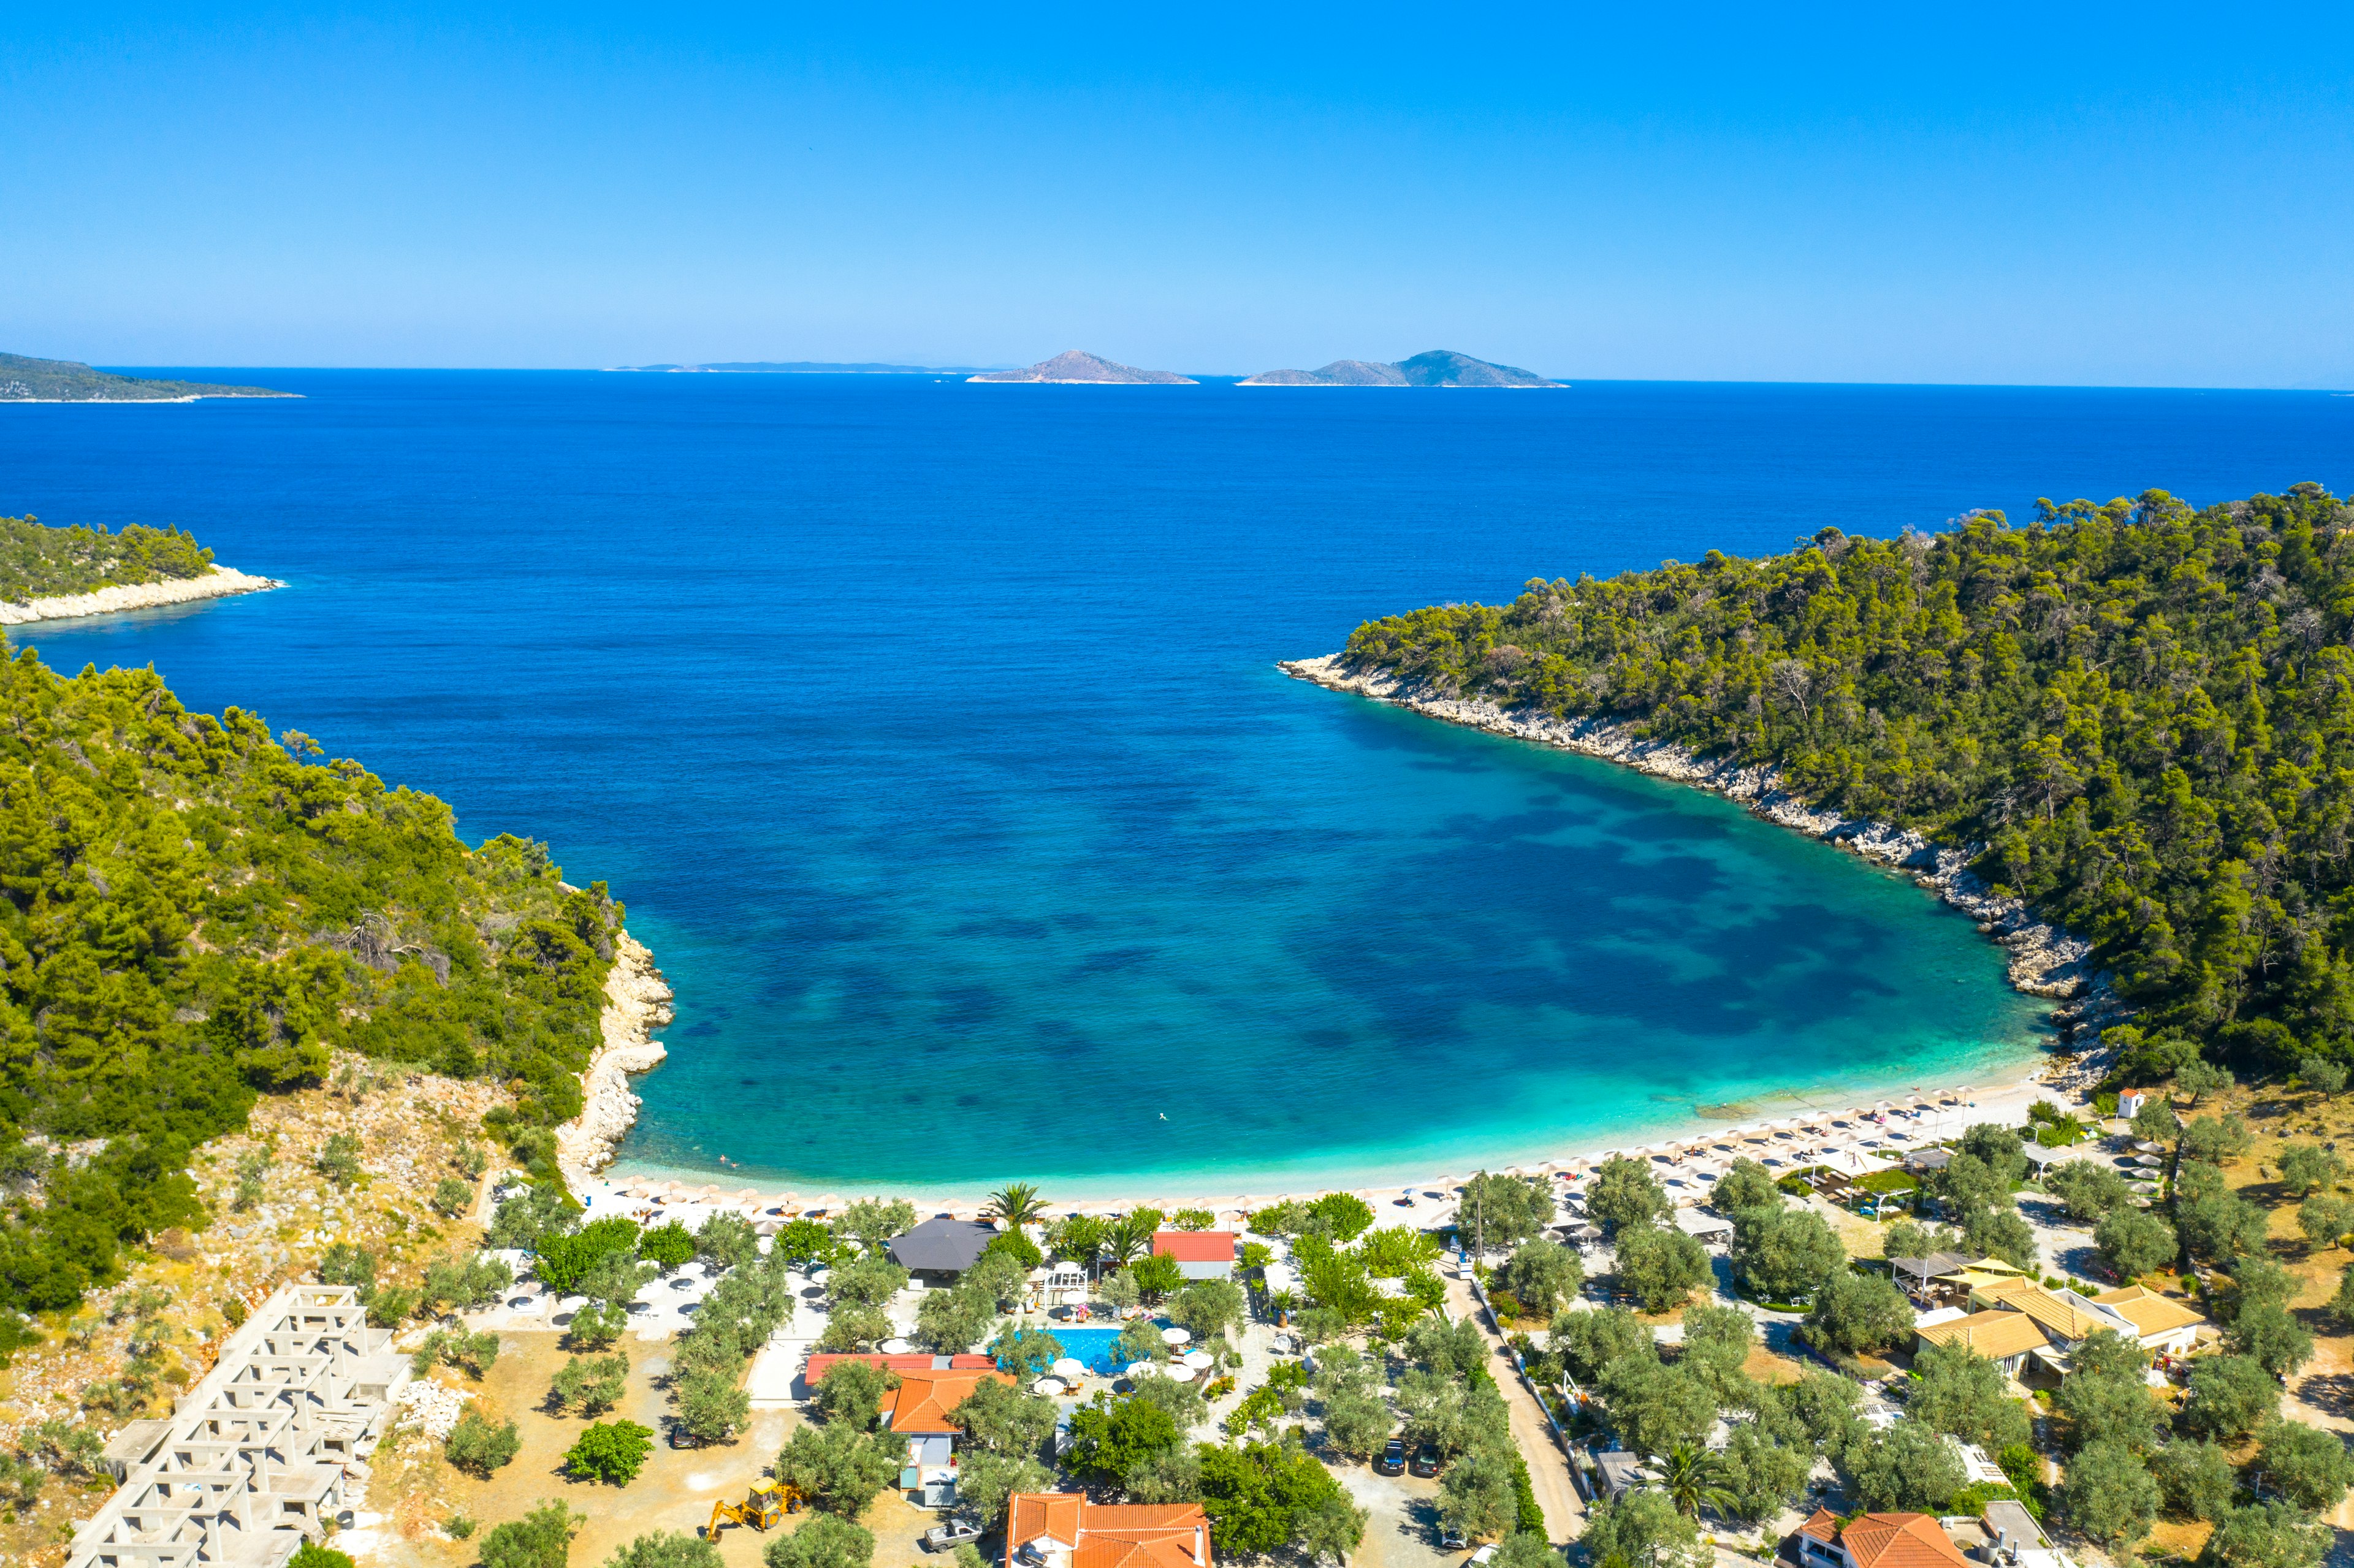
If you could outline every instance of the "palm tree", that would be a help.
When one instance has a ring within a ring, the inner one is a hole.
[[[1735,1500],[1732,1493],[1716,1483],[1723,1467],[1716,1456],[1691,1442],[1676,1444],[1663,1458],[1661,1487],[1680,1513],[1696,1519],[1702,1506],[1712,1506],[1723,1513]]]
[[[1138,1211],[1121,1216],[1106,1229],[1105,1252],[1115,1266],[1124,1266],[1136,1258],[1150,1250],[1154,1233],[1157,1229],[1157,1217],[1147,1211]]]
[[[1023,1226],[1041,1219],[1046,1212],[1046,1206],[1035,1183],[1014,1181],[991,1194],[983,1212],[986,1216],[1003,1221],[1007,1229],[1017,1231]]]

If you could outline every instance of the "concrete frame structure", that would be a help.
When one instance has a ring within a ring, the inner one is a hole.
[[[390,1331],[370,1328],[353,1287],[296,1284],[279,1288],[231,1338],[212,1371],[182,1398],[115,1493],[74,1535],[68,1568],[280,1568],[305,1539],[320,1540],[345,1500],[346,1481],[366,1473],[363,1461],[380,1438],[394,1393],[409,1378],[408,1359],[389,1350]]]

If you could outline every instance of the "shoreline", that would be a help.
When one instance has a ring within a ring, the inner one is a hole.
[[[557,1167],[567,1184],[577,1191],[586,1188],[611,1160],[634,1123],[642,1102],[629,1086],[629,1078],[651,1071],[667,1057],[666,1048],[652,1033],[674,1018],[673,991],[653,961],[650,950],[623,929],[616,933],[614,959],[605,983],[606,1004],[599,1019],[603,1041],[580,1075],[585,1106],[579,1116],[556,1128]]]
[[[284,582],[216,565],[206,576],[140,584],[111,585],[83,594],[44,597],[18,602],[0,602],[0,626],[16,626],[148,609],[284,588]]]
[[[1375,1224],[1425,1219],[1436,1195],[1441,1202],[1479,1169],[1500,1173],[1568,1175],[1568,1167],[1591,1168],[1614,1154],[1661,1160],[1673,1150],[1762,1139],[1759,1150],[1736,1149],[1734,1152],[1793,1169],[1790,1159],[1799,1145],[1780,1129],[1836,1118],[1851,1128],[1848,1137],[1879,1136],[1862,1125],[1878,1104],[1893,1108],[1930,1101],[1935,1131],[1913,1142],[1945,1141],[1980,1121],[2016,1128],[2027,1120],[2027,1107],[2048,1097],[2065,1109],[2084,1107],[2084,1094],[2098,1075],[2080,1063],[2072,1071],[2049,1063],[1983,1088],[1969,1084],[1872,1096],[1861,1103],[1810,1110],[1798,1105],[1733,1123],[1699,1117],[1615,1140],[1510,1162],[1471,1160],[1424,1178],[1406,1174],[1416,1167],[1402,1165],[1381,1176],[1359,1170],[1345,1183],[1302,1181],[1303,1173],[1242,1172],[1210,1178],[1205,1172],[1037,1179],[1055,1211],[1119,1212],[1147,1204],[1165,1210],[1199,1206],[1225,1215],[1288,1200],[1349,1191],[1384,1209],[1409,1209],[1397,1196],[1412,1188],[1422,1199],[1408,1211]],[[673,1202],[695,1202],[684,1192],[708,1188],[717,1194],[706,1201],[729,1207],[734,1193],[758,1192],[761,1206],[787,1199],[807,1207],[880,1195],[908,1198],[920,1214],[978,1210],[989,1195],[986,1188],[954,1182],[826,1182],[802,1179],[798,1186],[747,1167],[721,1172],[648,1163],[601,1173],[581,1188],[600,1201],[626,1205],[625,1189],[673,1183]]]
[[[2008,950],[2007,980],[2022,993],[2070,1003],[2052,1012],[2064,1041],[2094,1022],[2125,1015],[2105,976],[2090,969],[2091,943],[2034,917],[2021,899],[1994,895],[1968,866],[1968,852],[1934,842],[1917,831],[1816,808],[1783,785],[1779,768],[1705,758],[1680,745],[1640,737],[1628,722],[1594,717],[1562,719],[1539,712],[1510,712],[1494,704],[1437,695],[1384,674],[1362,674],[1346,667],[1344,653],[1277,662],[1284,673],[1310,683],[1409,709],[1430,717],[1578,753],[1722,795],[1770,822],[1837,845],[1889,869],[1900,871],[1975,921],[1980,931]]]

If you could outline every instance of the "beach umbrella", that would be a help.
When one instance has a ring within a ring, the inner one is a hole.
[[[1158,1363],[1149,1361],[1131,1362],[1120,1375],[1130,1379],[1158,1373],[1161,1369]]]
[[[1199,1371],[1205,1371],[1214,1366],[1215,1358],[1208,1352],[1196,1350],[1188,1352],[1181,1359],[1185,1365]]]
[[[1189,1365],[1179,1363],[1163,1368],[1162,1374],[1173,1382],[1181,1383],[1190,1383],[1195,1375],[1195,1369]]]
[[[1041,1376],[1031,1385],[1034,1393],[1049,1396],[1058,1396],[1066,1392],[1065,1384],[1054,1376]]]
[[[2137,1142],[2132,1146],[2137,1151],[2148,1154],[2163,1153],[2165,1147],[2162,1142],[2145,1140]]]
[[[1050,1369],[1055,1376],[1075,1383],[1086,1374],[1087,1367],[1076,1359],[1066,1356],[1057,1360]]]
[[[1190,1330],[1178,1327],[1171,1327],[1161,1330],[1161,1338],[1164,1343],[1172,1347],[1189,1344],[1192,1338]]]

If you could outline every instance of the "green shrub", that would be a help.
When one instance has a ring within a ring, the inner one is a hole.
[[[652,1430],[631,1421],[598,1422],[587,1427],[563,1458],[567,1471],[577,1477],[624,1487],[634,1478],[652,1450]]]

